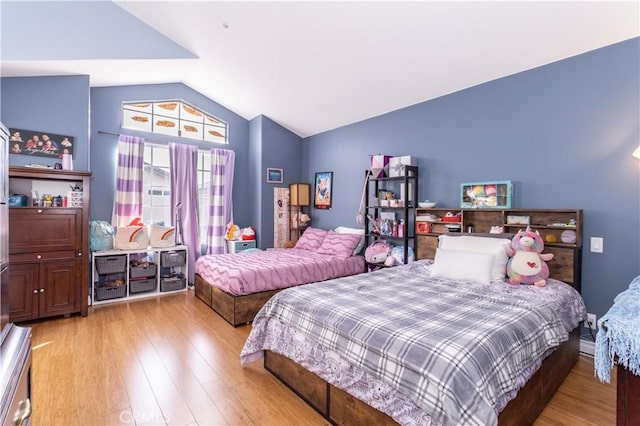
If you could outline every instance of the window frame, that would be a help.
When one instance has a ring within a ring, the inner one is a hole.
[[[168,100],[142,101],[123,101],[121,109],[121,128],[126,129],[183,138],[215,144],[229,145],[229,124],[221,119],[180,99],[170,99]]]

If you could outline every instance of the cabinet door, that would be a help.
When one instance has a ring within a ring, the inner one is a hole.
[[[60,260],[42,262],[41,271],[41,288],[39,294],[39,317],[45,317],[59,315],[70,314],[77,311],[75,308],[77,297],[76,290],[79,284],[79,273],[78,262],[74,259]]]
[[[438,245],[438,236],[433,236],[420,235],[416,237],[417,242],[416,257],[417,260],[422,259],[434,259],[436,250]]]
[[[9,287],[8,291],[9,295],[9,314],[11,322],[17,322],[35,319],[38,317],[39,269],[39,263],[21,263],[15,264],[11,263],[9,267]]]
[[[82,210],[72,208],[46,208],[16,207],[9,209],[9,223],[10,227],[9,240],[9,253],[41,252],[57,250],[82,250]]]

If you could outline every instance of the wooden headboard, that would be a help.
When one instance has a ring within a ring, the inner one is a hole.
[[[416,209],[416,217],[422,214],[431,214],[442,217],[449,211],[461,212],[461,229],[465,230],[471,225],[475,232],[462,234],[457,232],[448,232],[447,223],[436,221],[431,223],[427,232],[416,226],[416,259],[433,259],[438,245],[438,237],[443,234],[452,235],[463,235],[486,236],[501,238],[512,238],[518,230],[531,226],[532,230],[538,230],[545,241],[544,253],[551,253],[555,256],[547,263],[550,273],[550,277],[571,284],[579,293],[581,289],[582,226],[582,210],[497,209],[459,209],[436,208],[432,209]],[[562,242],[562,232],[570,230],[575,231],[575,241],[572,243]],[[490,229],[494,226],[502,226],[505,233],[501,234],[489,234]],[[529,224],[523,223],[511,223],[514,217],[523,218],[528,218]],[[570,222],[572,226],[562,226]]]

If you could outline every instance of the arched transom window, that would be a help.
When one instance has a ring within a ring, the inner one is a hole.
[[[212,115],[179,100],[169,100],[167,101],[148,101],[124,102],[122,107],[123,115],[122,126],[123,128],[198,140],[224,144],[228,143],[228,124]]]

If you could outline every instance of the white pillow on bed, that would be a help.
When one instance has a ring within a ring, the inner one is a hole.
[[[495,256],[491,253],[482,253],[469,251],[451,250],[441,248],[437,248],[433,264],[430,269],[432,277],[438,277],[456,280],[464,280],[481,282],[488,284],[491,282],[491,271]]]
[[[361,252],[365,244],[365,238],[364,229],[360,229],[345,227],[340,227],[335,228],[335,233],[346,234],[354,234],[361,235],[361,238],[358,244],[355,248],[352,254],[354,256]]]
[[[506,273],[506,267],[508,260],[507,247],[511,245],[511,240],[505,238],[483,237],[466,235],[456,236],[440,235],[438,247],[442,249],[481,253],[489,253],[494,255],[491,273],[491,281],[505,281]]]

